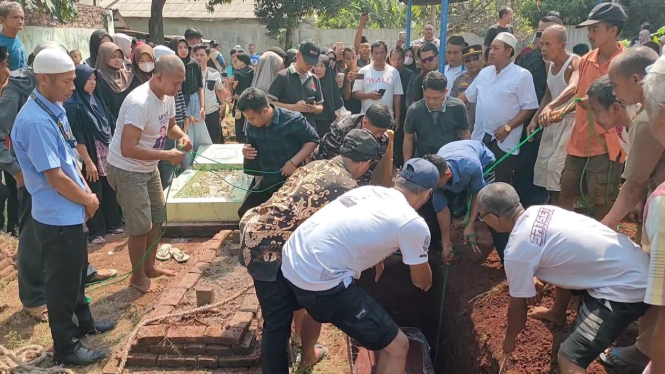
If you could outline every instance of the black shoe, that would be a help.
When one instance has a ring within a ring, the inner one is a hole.
[[[102,360],[106,358],[107,354],[104,352],[91,350],[83,346],[81,346],[72,353],[68,355],[60,355],[56,352],[53,357],[54,362],[58,365],[64,364],[69,365],[89,365]]]
[[[95,321],[94,324],[94,330],[89,331],[83,335],[96,335],[105,333],[112,330],[116,328],[116,323],[112,321],[104,320],[100,321]]]

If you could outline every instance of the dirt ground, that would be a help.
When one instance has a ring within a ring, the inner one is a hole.
[[[151,310],[150,306],[159,298],[159,294],[144,295],[128,286],[130,280],[126,279],[113,284],[88,291],[87,295],[92,298],[91,309],[96,320],[108,319],[117,321],[118,325],[116,329],[104,335],[87,337],[83,341],[85,345],[94,348],[115,351],[143,316]],[[5,285],[0,285],[0,305],[5,304],[5,308],[0,308],[0,344],[10,349],[15,349],[36,343],[49,351],[53,349],[48,324],[36,322],[23,312],[19,299],[17,280]],[[89,246],[89,261],[99,268],[116,268],[121,275],[131,270],[127,250],[127,238],[123,235],[107,236],[105,245]],[[340,374],[340,368],[349,368],[347,345],[345,335],[331,326],[324,326],[320,342],[329,348],[330,355],[315,369],[314,374]],[[187,239],[185,243],[180,239],[165,239],[162,243],[172,243],[192,256],[205,250],[198,245],[208,239]],[[164,285],[177,280],[186,272],[185,267],[171,260],[158,265],[180,273],[174,278],[160,278],[155,281]],[[73,368],[79,374],[99,374],[106,363]],[[125,373],[153,373],[157,370],[135,369],[125,369]],[[239,373],[239,371],[217,369],[209,371],[213,373]],[[229,289],[229,295],[216,295],[220,300],[238,291]],[[46,366],[54,365],[49,358]],[[164,368],[159,368],[158,372],[164,372]],[[198,371],[204,374],[208,371]]]

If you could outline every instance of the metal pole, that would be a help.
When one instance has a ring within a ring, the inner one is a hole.
[[[406,40],[405,49],[409,47],[411,42],[411,33],[412,11],[412,0],[408,0],[407,6],[406,25]]]
[[[439,62],[439,71],[443,74],[445,71],[445,51],[447,39],[447,27],[448,5],[448,0],[441,0],[441,12],[440,39]]]
[[[597,0],[597,4],[601,4],[603,1],[604,0]]]

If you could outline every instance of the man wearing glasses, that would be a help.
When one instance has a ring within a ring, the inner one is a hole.
[[[407,109],[412,104],[423,99],[423,93],[422,86],[425,75],[430,72],[438,70],[439,64],[439,52],[437,47],[433,44],[426,44],[421,48],[419,49],[417,53],[420,58],[422,71],[419,75],[413,74],[406,91]]]
[[[457,98],[463,93],[464,93],[478,75],[485,65],[484,59],[482,57],[482,45],[474,45],[463,48],[462,52],[462,56],[464,63],[465,73],[456,78],[450,93],[451,96]],[[466,105],[469,122],[471,126],[472,133],[475,122],[475,113],[476,103],[467,103]]]
[[[436,31],[434,23],[429,22],[425,24],[423,31],[423,37],[415,40],[411,42],[411,46],[421,46],[421,47],[425,44],[432,44],[436,46],[437,50],[440,49],[440,40],[434,36]]]

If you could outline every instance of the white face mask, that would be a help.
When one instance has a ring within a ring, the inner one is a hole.
[[[404,60],[404,64],[407,65],[409,65],[413,63],[414,62],[412,57],[406,57]]]
[[[154,63],[150,62],[148,63],[139,63],[139,69],[144,72],[149,73],[153,71],[154,69]]]

